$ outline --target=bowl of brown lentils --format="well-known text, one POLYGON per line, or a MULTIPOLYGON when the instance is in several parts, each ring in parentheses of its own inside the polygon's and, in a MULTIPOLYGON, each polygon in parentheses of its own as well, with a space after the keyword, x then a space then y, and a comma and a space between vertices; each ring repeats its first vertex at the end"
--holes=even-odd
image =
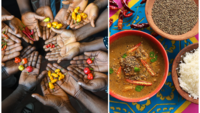
POLYGON ((184 40, 192 37, 198 34, 198 0, 147 0, 145 8, 145 12, 147 20, 149 24, 155 32, 162 36, 163 37, 172 40, 184 40))

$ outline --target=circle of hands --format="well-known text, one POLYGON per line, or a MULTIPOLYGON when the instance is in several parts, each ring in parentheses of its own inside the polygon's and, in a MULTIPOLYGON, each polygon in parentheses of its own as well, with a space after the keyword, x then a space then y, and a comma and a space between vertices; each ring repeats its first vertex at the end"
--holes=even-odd
POLYGON ((21 73, 19 81, 19 85, 23 86, 23 89, 28 92, 40 83, 43 94, 43 96, 36 94, 31 95, 45 105, 51 106, 55 108, 61 108, 65 107, 70 104, 69 99, 66 93, 70 94, 72 96, 76 97, 85 89, 93 92, 103 90, 107 88, 108 79, 107 75, 101 72, 107 72, 108 70, 106 65, 108 65, 107 53, 101 51, 89 52, 85 52, 84 55, 76 56, 79 54, 81 46, 79 42, 77 42, 76 36, 73 30, 66 30, 65 28, 68 26, 73 29, 77 29, 91 22, 91 27, 95 27, 95 21, 98 16, 98 7, 93 3, 88 5, 88 0, 70 0, 61 2, 64 4, 70 4, 68 9, 61 8, 54 19, 50 6, 41 7, 36 10, 36 12, 27 12, 22 15, 21 20, 11 15, 2 15, 2 41, 6 42, 7 47, 2 53, 2 66, 6 67, 6 72, 8 72, 8 76, 1 77, 4 79, 19 71, 18 66, 21 64, 14 63, 14 57, 27 58, 29 62, 23 66, 25 67, 32 66, 34 71, 28 73, 26 69, 24 69, 21 73), (21 38, 28 43, 33 44, 34 42, 23 33, 23 27, 26 26, 33 32, 33 40, 38 41, 40 36, 45 40, 44 51, 51 51, 44 57, 50 61, 58 61, 58 64, 62 60, 67 60, 74 59, 69 63, 73 64, 66 69, 62 67, 55 63, 53 64, 48 64, 45 71, 40 72, 42 56, 35 50, 36 48, 32 46, 29 46, 24 49, 21 45, 21 40, 18 38, 21 38), (48 84, 49 80, 47 73, 47 71, 55 71, 55 69, 60 69, 65 76, 63 80, 58 81, 53 85, 55 86, 54 91, 50 89, 48 84), (80 7, 80 13, 83 12, 89 16, 78 24, 73 23, 71 16, 72 12, 76 7, 80 7), (51 22, 55 21, 63 24, 62 30, 58 30, 53 28, 47 28, 47 23, 42 21, 47 17, 49 17, 51 22), (94 76, 93 80, 88 80, 86 75, 83 71, 85 67, 92 67, 94 70, 94 76), (94 63, 89 65, 86 62, 87 58, 94 58, 94 63), (57 45, 55 48, 45 48, 49 43, 57 45), (8 21, 8 25, 3 22, 4 21, 8 21), (6 36, 10 37, 7 40, 6 36), (20 51, 23 49, 21 53, 20 51))

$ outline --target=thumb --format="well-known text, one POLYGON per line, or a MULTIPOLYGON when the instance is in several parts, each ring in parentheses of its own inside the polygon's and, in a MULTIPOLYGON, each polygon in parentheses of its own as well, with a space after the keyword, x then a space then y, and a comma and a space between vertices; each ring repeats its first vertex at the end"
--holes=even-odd
POLYGON ((14 18, 14 16, 12 15, 2 15, 2 21, 10 20, 14 18))
POLYGON ((34 16, 36 19, 43 20, 45 19, 45 16, 40 16, 36 14, 34 16))
POLYGON ((52 26, 51 29, 53 32, 61 34, 64 30, 62 28, 61 30, 53 28, 52 26))
POLYGON ((85 89, 90 90, 92 90, 92 88, 90 84, 87 84, 80 79, 78 82, 79 85, 85 89))
POLYGON ((91 19, 91 26, 94 27, 95 27, 95 19, 94 15, 91 19))
POLYGON ((84 52, 84 55, 89 56, 93 56, 93 53, 95 52, 84 52))
POLYGON ((38 94, 32 94, 32 97, 35 98, 43 104, 45 105, 46 103, 46 98, 38 94))

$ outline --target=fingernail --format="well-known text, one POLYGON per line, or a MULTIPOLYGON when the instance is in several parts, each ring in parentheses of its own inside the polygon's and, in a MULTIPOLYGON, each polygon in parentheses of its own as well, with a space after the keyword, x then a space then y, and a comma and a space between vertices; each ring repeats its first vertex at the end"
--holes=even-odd
POLYGON ((30 96, 35 97, 35 95, 32 95, 30 96))
POLYGON ((78 82, 79 85, 82 85, 80 84, 82 83, 78 82))

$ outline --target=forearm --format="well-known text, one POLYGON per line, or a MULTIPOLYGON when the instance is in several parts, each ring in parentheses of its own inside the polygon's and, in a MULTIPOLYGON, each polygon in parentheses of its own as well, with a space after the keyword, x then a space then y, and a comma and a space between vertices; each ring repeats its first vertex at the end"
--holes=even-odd
POLYGON ((82 53, 88 51, 103 50, 107 50, 103 42, 103 38, 102 38, 89 42, 85 42, 81 43, 80 52, 82 53))
POLYGON ((23 90, 23 86, 19 85, 15 91, 8 97, 4 100, 3 99, 2 106, 2 111, 3 113, 7 113, 11 112, 18 102, 22 102, 20 101, 25 97, 27 93, 23 90))
POLYGON ((11 15, 6 9, 2 7, 2 15, 11 15))
POLYGON ((70 103, 67 103, 69 104, 65 105, 65 107, 57 110, 59 111, 57 112, 62 113, 77 113, 75 109, 72 107, 70 103))
POLYGON ((90 112, 95 113, 107 113, 108 111, 108 106, 107 102, 104 101, 96 96, 85 90, 83 91, 76 97, 86 108, 90 110, 90 112))
POLYGON ((48 6, 50 6, 50 0, 39 0, 39 7, 48 6))
POLYGON ((98 18, 95 24, 96 24, 96 27, 92 28, 90 24, 88 24, 83 27, 79 29, 74 31, 75 35, 77 39, 77 41, 83 40, 84 39, 92 35, 102 31, 106 29, 107 29, 108 25, 108 9, 106 9, 98 18))
POLYGON ((17 0, 17 1, 19 8, 20 11, 22 15, 23 14, 27 12, 31 12, 30 1, 28 0, 17 0))
POLYGON ((95 0, 93 3, 97 5, 99 9, 100 10, 104 8, 105 7, 107 7, 108 3, 108 1, 106 0, 95 0))

